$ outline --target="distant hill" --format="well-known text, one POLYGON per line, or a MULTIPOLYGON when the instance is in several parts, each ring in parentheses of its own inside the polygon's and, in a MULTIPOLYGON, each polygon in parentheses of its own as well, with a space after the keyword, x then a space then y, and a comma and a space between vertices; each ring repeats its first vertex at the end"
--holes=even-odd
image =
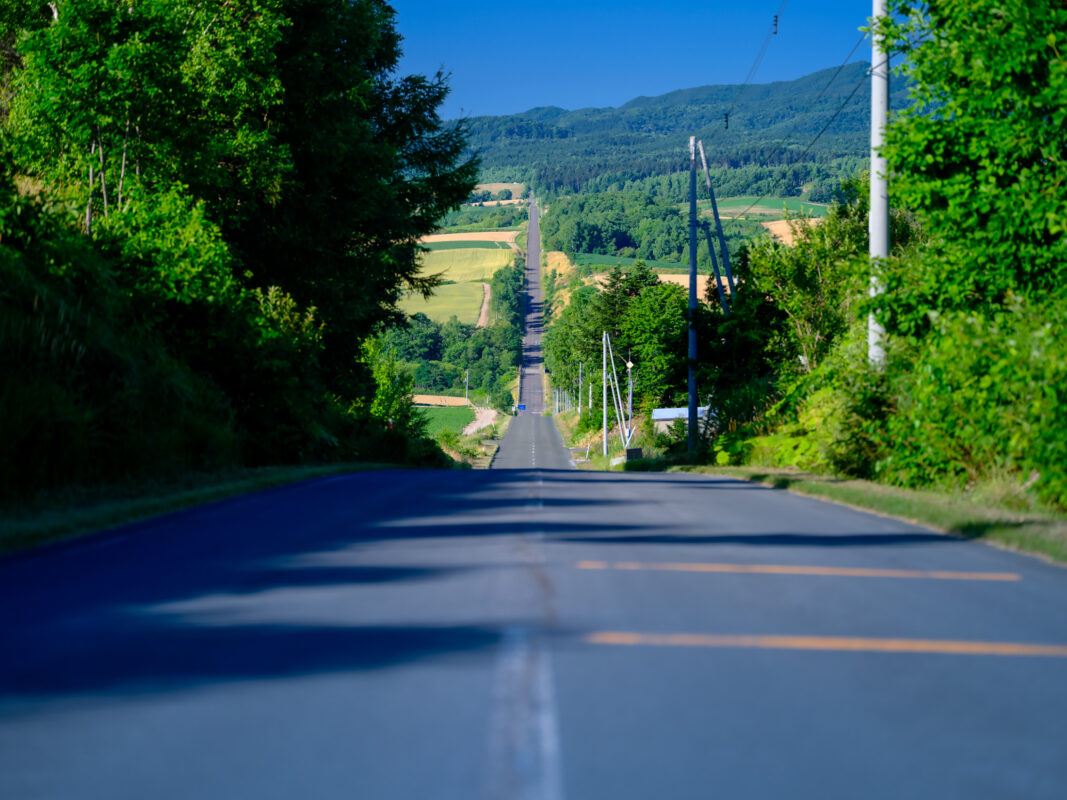
MULTIPOLYGON (((864 159, 868 157, 870 93, 866 61, 846 66, 835 79, 836 68, 820 71, 793 81, 744 86, 726 85, 683 89, 655 97, 638 97, 620 107, 569 111, 554 107, 542 107, 514 115, 468 119, 471 147, 482 155, 484 174, 492 179, 525 180, 541 191, 580 191, 595 179, 635 180, 688 168, 687 138, 692 134, 704 140, 712 165, 720 167, 777 166, 804 163, 828 164, 837 159, 864 159), (826 130, 807 154, 802 152, 825 126, 826 130), (729 126, 725 128, 725 115, 729 111, 729 126)), ((891 106, 898 109, 907 103, 907 89, 900 80, 892 87, 891 106)))

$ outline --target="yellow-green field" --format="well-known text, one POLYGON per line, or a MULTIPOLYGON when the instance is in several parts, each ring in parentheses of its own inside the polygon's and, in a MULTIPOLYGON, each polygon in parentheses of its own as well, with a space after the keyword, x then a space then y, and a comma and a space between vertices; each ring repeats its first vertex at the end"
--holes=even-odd
POLYGON ((410 295, 401 300, 400 308, 407 314, 423 313, 431 319, 441 323, 447 322, 450 317, 454 315, 463 323, 472 325, 477 322, 483 299, 483 290, 480 282, 442 285, 436 288, 434 296, 425 301, 420 295, 410 295))
POLYGON ((421 255, 422 270, 423 274, 433 274, 444 273, 442 278, 459 283, 471 281, 489 281, 497 270, 512 262, 513 254, 511 250, 473 248, 469 249, 454 249, 434 250, 421 255))

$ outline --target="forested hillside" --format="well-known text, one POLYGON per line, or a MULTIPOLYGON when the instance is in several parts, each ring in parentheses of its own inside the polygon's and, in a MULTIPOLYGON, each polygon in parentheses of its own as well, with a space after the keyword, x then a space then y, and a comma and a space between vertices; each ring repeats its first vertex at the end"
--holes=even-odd
MULTIPOLYGON (((483 174, 494 179, 524 180, 540 193, 563 193, 619 187, 629 181, 668 174, 688 168, 685 144, 691 134, 706 141, 711 166, 717 170, 759 167, 765 172, 751 172, 732 194, 763 193, 754 183, 770 180, 794 187, 816 178, 827 201, 835 181, 855 170, 854 158, 864 158, 869 146, 870 91, 866 63, 854 63, 841 70, 828 69, 788 82, 744 86, 722 85, 686 89, 651 98, 637 98, 620 107, 569 111, 557 108, 541 108, 511 116, 470 118, 470 144, 483 161, 483 174), (807 177, 798 178, 793 166, 801 163, 807 177)), ((893 85, 892 107, 904 107, 908 93, 904 80, 893 85)), ((737 173, 716 173, 716 180, 739 177, 737 173)))
POLYGON ((458 126, 441 123, 436 110, 448 91, 442 78, 397 75, 400 46, 392 9, 380 0, 260 0, 236 4, 220 0, 66 0, 58 3, 4 3, 0 10, 0 409, 0 498, 25 497, 35 489, 230 465, 361 458, 434 458, 436 449, 419 435, 417 416, 408 430, 390 426, 380 395, 391 389, 390 362, 362 346, 373 334, 402 317, 395 304, 405 291, 430 291, 435 281, 419 274, 416 243, 471 192, 478 172, 458 126))

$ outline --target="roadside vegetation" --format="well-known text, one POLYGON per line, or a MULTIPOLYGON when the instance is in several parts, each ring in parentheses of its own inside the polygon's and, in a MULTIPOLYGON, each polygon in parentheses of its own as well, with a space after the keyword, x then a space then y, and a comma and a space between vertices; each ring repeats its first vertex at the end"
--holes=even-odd
POLYGON ((389 460, 443 465, 449 462, 411 417, 384 402, 394 365, 381 349, 366 346, 379 331, 404 319, 397 302, 408 292, 430 293, 437 282, 418 271, 418 241, 470 195, 478 173, 460 126, 442 124, 436 111, 448 91, 444 78, 398 75, 400 44, 391 8, 377 1, 290 0, 247 7, 217 0, 150 0, 127 5, 103 0, 69 0, 59 4, 7 3, 0 12, 0 479, 0 505, 32 507, 36 496, 67 488, 266 465, 389 460))
MULTIPOLYGON (((764 235, 737 246, 734 270, 739 288, 727 318, 715 298, 700 311, 698 385, 714 416, 701 432, 701 460, 711 469, 735 467, 862 505, 865 492, 878 507, 965 535, 984 535, 1063 558, 1067 501, 1067 341, 1060 333, 1067 310, 1064 288, 1067 266, 1067 77, 1062 49, 1067 12, 1054 2, 1039 3, 1020 15, 1002 15, 985 0, 970 0, 947 11, 897 0, 898 22, 885 28, 904 59, 912 100, 890 125, 885 149, 891 178, 891 258, 875 272, 884 292, 869 299, 866 179, 842 182, 820 226, 795 225, 791 247, 764 235), (884 364, 871 366, 867 356, 867 313, 874 313, 886 328, 884 364), (940 506, 937 497, 955 508, 974 507, 942 520, 921 506, 940 506), (957 51, 988 64, 979 83, 957 51)), ((578 363, 585 362, 585 375, 599 382, 600 330, 611 331, 617 359, 635 362, 635 406, 642 410, 684 403, 685 309, 665 291, 644 285, 642 266, 623 267, 603 290, 578 289, 546 336, 546 359, 557 387, 575 387, 578 363)), ((680 436, 657 454, 660 466, 692 461, 680 436)), ((588 422, 576 422, 575 434, 599 425, 599 396, 588 422)))

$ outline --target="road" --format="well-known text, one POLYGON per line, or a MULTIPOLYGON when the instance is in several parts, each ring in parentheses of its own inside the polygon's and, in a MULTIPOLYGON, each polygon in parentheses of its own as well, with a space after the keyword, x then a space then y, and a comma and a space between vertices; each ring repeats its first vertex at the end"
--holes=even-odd
POLYGON ((912 525, 742 482, 703 475, 575 472, 550 419, 535 413, 540 396, 526 394, 530 412, 514 419, 493 470, 359 473, 322 479, 215 504, 0 562, 0 797, 16 800, 186 800, 361 797, 370 800, 706 800, 710 798, 1064 798, 1067 781, 1067 570, 1039 560, 939 535, 912 525))

